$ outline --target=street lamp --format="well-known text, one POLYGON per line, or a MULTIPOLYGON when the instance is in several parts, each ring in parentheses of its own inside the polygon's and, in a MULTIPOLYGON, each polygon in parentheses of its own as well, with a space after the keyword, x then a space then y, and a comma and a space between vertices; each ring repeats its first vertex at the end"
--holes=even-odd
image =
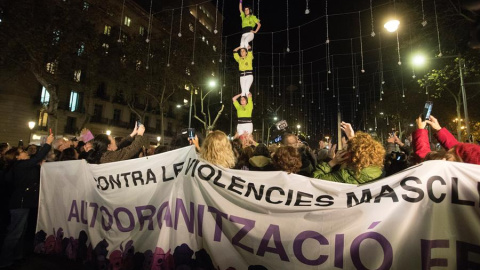
POLYGON ((398 27, 400 23, 398 20, 394 19, 392 20, 391 20, 384 24, 384 26, 388 32, 393 32, 397 31, 398 27))
POLYGON ((157 136, 157 146, 160 144, 161 136, 157 136))
POLYGON ((111 134, 111 130, 107 130, 106 133, 106 135, 110 136, 111 134))
POLYGON ((28 124, 29 130, 30 128, 29 139, 29 143, 30 145, 32 135, 32 131, 35 126, 35 122, 33 121, 29 121, 28 124))

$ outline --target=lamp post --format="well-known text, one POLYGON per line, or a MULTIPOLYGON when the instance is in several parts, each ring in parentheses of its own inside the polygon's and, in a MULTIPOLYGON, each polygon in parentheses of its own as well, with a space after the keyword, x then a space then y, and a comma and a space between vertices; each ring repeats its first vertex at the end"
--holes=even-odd
POLYGON ((32 135, 32 131, 35 126, 35 122, 33 121, 29 121, 28 124, 29 130, 30 128, 29 139, 29 143, 30 145, 32 135))

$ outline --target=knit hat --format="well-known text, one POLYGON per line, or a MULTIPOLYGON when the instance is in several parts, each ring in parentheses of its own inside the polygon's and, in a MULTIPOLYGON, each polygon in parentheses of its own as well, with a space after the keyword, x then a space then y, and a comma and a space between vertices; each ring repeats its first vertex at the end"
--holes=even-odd
POLYGON ((480 146, 478 145, 473 144, 469 143, 459 143, 456 147, 456 154, 464 161, 462 162, 480 165, 480 146))

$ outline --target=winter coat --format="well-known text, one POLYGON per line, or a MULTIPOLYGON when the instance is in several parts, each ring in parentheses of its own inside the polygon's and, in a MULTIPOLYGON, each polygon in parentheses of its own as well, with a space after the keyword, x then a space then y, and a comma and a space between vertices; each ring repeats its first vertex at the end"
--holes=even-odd
POLYGON ((107 151, 103 153, 101 158, 100 159, 100 164, 118 161, 125 160, 132 158, 142 150, 142 147, 148 147, 148 140, 146 136, 142 136, 136 135, 132 143, 130 145, 117 150, 118 151, 107 151))
POLYGON ((367 167, 361 170, 358 177, 352 169, 348 168, 342 168, 333 172, 329 164, 325 162, 320 162, 316 167, 316 169, 313 173, 313 177, 316 178, 331 181, 344 183, 355 184, 363 184, 372 181, 381 177, 383 173, 382 168, 374 166, 367 167))

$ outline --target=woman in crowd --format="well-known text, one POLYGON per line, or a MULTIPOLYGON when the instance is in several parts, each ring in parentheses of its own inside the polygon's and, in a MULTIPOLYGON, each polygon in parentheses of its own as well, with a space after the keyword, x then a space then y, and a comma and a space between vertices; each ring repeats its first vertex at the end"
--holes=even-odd
POLYGON ((252 10, 248 7, 247 6, 243 7, 242 4, 242 0, 239 1, 239 6, 240 16, 242 20, 242 33, 243 33, 241 38, 240 47, 243 48, 250 49, 250 47, 249 42, 253 40, 254 38, 254 34, 256 34, 259 30, 261 26, 260 21, 256 16, 252 14, 252 10), (256 29, 253 28, 257 25, 256 29))
POLYGON ((239 94, 232 98, 233 103, 237 111, 237 131, 238 137, 246 133, 250 135, 253 131, 252 115, 253 107, 253 102, 251 93, 248 96, 248 100, 239 94), (240 97, 240 104, 237 100, 240 97))
POLYGON ((201 147, 200 152, 200 157, 205 160, 215 165, 220 166, 226 168, 233 168, 235 165, 235 157, 232 148, 231 144, 226 134, 222 131, 216 130, 207 135, 201 147))
POLYGON ((316 169, 313 173, 313 177, 315 178, 338 182, 354 184, 363 184, 372 181, 381 177, 383 173, 382 169, 384 164, 385 150, 383 146, 377 141, 372 138, 368 133, 359 132, 349 139, 346 150, 335 153, 336 146, 334 145, 329 151, 329 155, 333 158, 328 162, 322 162, 317 165, 316 169), (336 165, 341 165, 337 171, 333 169, 336 165))
POLYGON ((254 80, 253 75, 253 52, 248 52, 245 48, 237 47, 234 51, 233 55, 238 64, 240 76, 241 96, 247 96, 250 92, 250 88, 254 80))
POLYGON ((276 169, 284 171, 288 173, 288 174, 292 173, 296 173, 301 169, 302 163, 300 154, 297 149, 291 146, 280 146, 276 151, 272 157, 273 165, 276 169))
POLYGON ((249 160, 250 170, 255 171, 273 171, 274 169, 272 162, 271 155, 266 145, 262 143, 261 143, 256 146, 252 156, 249 160))
MULTIPOLYGON (((55 137, 51 133, 47 138, 46 142, 34 157, 30 157, 21 147, 15 147, 9 150, 5 154, 5 159, 6 163, 4 179, 7 183, 10 190, 9 206, 10 212, 10 223, 7 229, 7 233, 0 254, 0 267, 5 267, 13 264, 13 261, 23 258, 23 249, 24 237, 28 228, 33 230, 36 223, 36 213, 38 209, 38 202, 40 178, 40 164, 51 149, 51 145, 55 137)), ((35 231, 32 231, 32 237, 35 231)), ((29 241, 34 239, 25 239, 29 241)))
POLYGON ((421 117, 416 118, 417 128, 412 135, 413 145, 415 156, 417 157, 417 161, 421 161, 427 159, 442 159, 452 161, 462 162, 480 165, 480 146, 478 145, 467 143, 460 143, 446 128, 442 128, 436 118, 431 115, 429 120, 422 121, 421 117), (431 154, 428 137, 428 132, 425 128, 427 124, 431 126, 435 136, 446 152, 437 152, 431 154))
MULTIPOLYGON (((114 137, 104 134, 100 134, 95 137, 92 144, 93 150, 88 152, 87 162, 95 164, 99 164, 125 160, 135 157, 139 152, 142 148, 148 146, 147 139, 143 135, 145 131, 145 127, 142 125, 135 127, 133 131, 129 136, 133 138, 133 142, 128 146, 118 150, 114 137)), ((125 140, 129 138, 125 138, 125 140)))
POLYGON ((75 148, 68 148, 64 150, 63 150, 60 155, 59 160, 60 161, 77 160, 79 155, 76 150, 75 148))

